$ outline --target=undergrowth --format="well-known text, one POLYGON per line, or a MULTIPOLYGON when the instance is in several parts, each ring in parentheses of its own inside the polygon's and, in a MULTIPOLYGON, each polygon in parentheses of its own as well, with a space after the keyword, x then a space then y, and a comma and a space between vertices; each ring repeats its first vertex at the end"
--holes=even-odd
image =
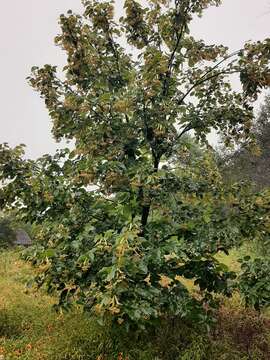
MULTIPOLYGON (((31 267, 20 260, 18 251, 5 251, 0 254, 0 355, 3 355, 5 360, 19 359, 24 360, 169 360, 241 360, 265 360, 270 359, 270 319, 265 315, 258 315, 255 311, 243 308, 237 295, 230 300, 225 300, 217 314, 216 325, 209 334, 205 334, 202 330, 184 322, 180 319, 163 319, 155 329, 151 329, 146 333, 133 333, 127 334, 120 328, 115 332, 109 324, 102 326, 79 308, 75 308, 67 314, 56 314, 52 309, 55 300, 48 296, 42 291, 35 292, 26 288, 27 283, 33 274, 31 267)), ((230 257, 224 259, 229 266, 237 271, 237 253, 233 253, 230 257)))

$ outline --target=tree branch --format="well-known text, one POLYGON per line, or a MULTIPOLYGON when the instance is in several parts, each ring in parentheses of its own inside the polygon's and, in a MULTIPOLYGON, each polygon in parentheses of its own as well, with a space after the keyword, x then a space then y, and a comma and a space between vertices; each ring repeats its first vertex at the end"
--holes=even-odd
POLYGON ((184 134, 192 129, 193 129, 193 128, 190 123, 179 133, 181 134, 178 134, 176 138, 175 138, 173 143, 171 143, 167 149, 167 151, 172 151, 173 147, 175 146, 177 142, 184 134))
POLYGON ((119 76, 120 78, 121 76, 121 74, 119 60, 119 53, 115 46, 115 42, 112 35, 111 31, 109 29, 108 34, 108 36, 109 42, 111 46, 116 62, 117 71, 119 76))
MULTIPOLYGON (((216 69, 223 63, 232 57, 233 57, 238 54, 239 54, 242 49, 239 50, 234 52, 228 55, 220 61, 207 71, 204 74, 188 91, 180 100, 177 104, 181 104, 187 96, 191 93, 194 88, 211 79, 220 75, 225 74, 232 74, 239 71, 228 72, 224 70, 209 77, 206 76, 208 75, 216 69)), ((229 65, 230 65, 234 62, 232 60, 229 65)))
MULTIPOLYGON (((189 90, 185 93, 177 103, 179 105, 183 102, 186 97, 198 86, 212 79, 221 75, 226 75, 226 74, 230 75, 234 73, 238 73, 240 71, 232 71, 230 72, 226 71, 222 71, 218 73, 216 73, 206 78, 204 74, 196 83, 191 86, 189 90)), ((210 70, 206 73, 208 74, 212 72, 212 69, 210 72, 210 70)))
MULTIPOLYGON (((177 50, 179 46, 181 40, 183 36, 185 25, 186 27, 186 22, 185 24, 184 20, 180 30, 177 35, 177 38, 175 46, 171 54, 168 64, 168 66, 165 79, 163 85, 163 90, 162 94, 164 97, 167 93, 168 89, 168 82, 170 78, 171 74, 171 71, 173 63, 174 58, 177 50)), ((188 6, 185 12, 185 16, 189 10, 190 7, 188 6)), ((175 6, 177 9, 178 4, 179 3, 175 2, 175 6)))
POLYGON ((182 36, 182 34, 183 30, 182 30, 184 26, 182 26, 181 31, 178 35, 177 38, 177 42, 175 47, 172 53, 168 63, 168 70, 167 68, 165 79, 163 85, 163 90, 162 94, 164 97, 167 93, 168 89, 168 82, 170 78, 171 74, 171 70, 175 54, 180 43, 182 36))

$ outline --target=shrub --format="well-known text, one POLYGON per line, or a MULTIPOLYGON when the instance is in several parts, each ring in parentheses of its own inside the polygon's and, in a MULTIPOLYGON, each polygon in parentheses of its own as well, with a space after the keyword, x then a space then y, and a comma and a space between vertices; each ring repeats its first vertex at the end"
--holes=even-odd
POLYGON ((245 301, 246 305, 252 306, 255 310, 259 311, 263 308, 270 306, 270 259, 260 258, 251 259, 250 256, 246 256, 242 260, 238 260, 241 262, 241 272, 239 278, 239 290, 245 301))
POLYGON ((4 217, 1 217, 0 220, 0 249, 6 248, 12 245, 14 240, 15 240, 16 235, 13 229, 12 221, 8 218, 4 217))
POLYGON ((268 319, 261 316, 255 311, 251 309, 235 308, 231 308, 227 305, 226 307, 223 306, 218 312, 217 323, 212 335, 212 346, 213 358, 218 359, 253 359, 268 360, 270 357, 269 334, 270 336, 270 322, 268 319))

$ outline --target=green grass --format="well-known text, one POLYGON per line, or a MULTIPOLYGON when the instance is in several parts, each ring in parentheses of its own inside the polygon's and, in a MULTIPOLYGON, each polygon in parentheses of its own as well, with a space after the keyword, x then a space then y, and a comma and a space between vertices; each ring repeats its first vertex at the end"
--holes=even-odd
POLYGON ((19 252, 5 252, 0 254, 0 355, 4 355, 6 359, 38 360, 45 359, 96 359, 101 351, 99 348, 100 344, 96 344, 97 338, 96 334, 97 332, 93 321, 81 312, 80 309, 75 309, 70 313, 66 315, 59 315, 52 311, 52 306, 55 300, 42 292, 26 291, 26 284, 33 274, 33 270, 26 264, 19 259, 19 252), (90 355, 86 357, 85 353, 90 353, 90 355), (95 333, 95 338, 91 335, 95 333))
MULTIPOLYGON (((237 295, 230 300, 226 300, 218 313, 216 329, 210 334, 206 335, 181 321, 163 321, 157 329, 142 335, 135 334, 113 333, 110 326, 102 327, 77 307, 67 314, 57 314, 51 310, 55 300, 40 290, 37 292, 30 289, 26 290, 26 284, 33 275, 33 269, 26 263, 20 260, 19 251, 5 251, 0 254, 0 355, 4 355, 5 360, 17 359, 26 360, 191 360, 217 359, 221 360, 270 359, 269 340, 269 319, 260 317, 254 311, 243 308, 237 295)), ((219 255, 219 259, 228 265, 233 270, 240 270, 237 261, 240 252, 233 251, 229 256, 219 255)))

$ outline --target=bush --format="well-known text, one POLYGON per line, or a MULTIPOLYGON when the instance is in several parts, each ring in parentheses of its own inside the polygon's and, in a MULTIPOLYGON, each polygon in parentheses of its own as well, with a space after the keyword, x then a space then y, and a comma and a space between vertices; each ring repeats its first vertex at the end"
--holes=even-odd
POLYGON ((239 289, 245 301, 246 305, 252 306, 255 310, 259 311, 263 308, 270 306, 270 259, 258 258, 253 260, 248 255, 241 260, 240 259, 242 272, 239 277, 239 289))
POLYGON ((212 337, 212 349, 213 355, 211 359, 247 359, 255 359, 266 360, 270 358, 270 348, 269 344, 270 326, 270 322, 268 319, 261 316, 255 311, 251 309, 235 308, 230 308, 227 304, 226 308, 224 305, 219 311, 218 314, 216 327, 212 337))
POLYGON ((15 240, 16 235, 13 229, 12 222, 9 218, 5 218, 3 217, 1 218, 0 219, 0 249, 5 248, 6 248, 12 245, 14 240, 15 240))

